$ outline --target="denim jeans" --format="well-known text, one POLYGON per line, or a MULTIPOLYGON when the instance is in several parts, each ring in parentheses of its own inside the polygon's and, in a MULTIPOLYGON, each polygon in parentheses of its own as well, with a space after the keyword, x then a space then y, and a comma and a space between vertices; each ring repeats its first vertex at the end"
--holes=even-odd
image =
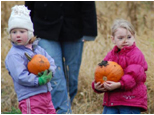
POLYGON ((104 106, 104 109, 102 114, 140 114, 141 110, 140 112, 140 108, 136 107, 124 106, 118 106, 110 107, 104 106))
POLYGON ((53 89, 51 92, 52 98, 53 103, 55 108, 56 109, 58 114, 67 113, 72 113, 71 108, 71 104, 77 92, 78 82, 78 78, 79 70, 81 62, 83 46, 83 44, 82 40, 80 40, 76 42, 64 42, 62 43, 54 41, 43 39, 42 38, 39 42, 39 45, 46 50, 49 55, 55 60, 55 63, 57 67, 55 74, 51 81, 51 85, 53 89), (63 63, 63 57, 65 57, 65 63, 63 63), (69 94, 68 92, 69 90, 69 94))

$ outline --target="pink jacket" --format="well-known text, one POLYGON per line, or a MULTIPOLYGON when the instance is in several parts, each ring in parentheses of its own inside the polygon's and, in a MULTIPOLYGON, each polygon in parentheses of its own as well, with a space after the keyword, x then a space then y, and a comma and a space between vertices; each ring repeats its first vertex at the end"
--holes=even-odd
MULTIPOLYGON (((108 106, 119 106, 117 105, 129 106, 140 107, 142 112, 147 110, 147 89, 145 85, 144 84, 146 80, 146 75, 145 71, 147 71, 147 63, 141 51, 136 47, 135 42, 133 45, 129 47, 125 47, 119 51, 116 45, 113 49, 113 50, 110 51, 104 59, 106 61, 114 61, 121 65, 124 70, 124 75, 121 79, 120 81, 122 86, 121 87, 120 89, 115 89, 117 90, 105 92, 104 97, 103 105, 108 106)), ((93 90, 98 93, 102 93, 104 92, 99 92, 94 89, 94 83, 93 81, 92 86, 93 90)))

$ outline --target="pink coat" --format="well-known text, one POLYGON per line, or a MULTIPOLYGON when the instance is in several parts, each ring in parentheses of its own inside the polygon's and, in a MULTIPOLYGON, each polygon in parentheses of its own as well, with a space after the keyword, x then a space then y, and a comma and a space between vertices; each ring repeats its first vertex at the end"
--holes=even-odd
MULTIPOLYGON (((103 105, 108 106, 116 106, 120 105, 127 106, 140 107, 142 112, 147 110, 147 89, 145 84, 144 84, 146 80, 146 75, 145 71, 147 71, 147 63, 141 51, 136 47, 135 42, 133 45, 129 47, 125 47, 119 51, 118 50, 117 46, 114 47, 113 50, 110 51, 104 59, 106 61, 114 61, 121 65, 124 70, 124 75, 121 79, 120 81, 122 86, 121 87, 120 89, 117 89, 113 91, 105 92, 104 97, 103 105)), ((92 86, 93 90, 98 93, 103 93, 98 91, 94 89, 94 83, 93 81, 92 86)))

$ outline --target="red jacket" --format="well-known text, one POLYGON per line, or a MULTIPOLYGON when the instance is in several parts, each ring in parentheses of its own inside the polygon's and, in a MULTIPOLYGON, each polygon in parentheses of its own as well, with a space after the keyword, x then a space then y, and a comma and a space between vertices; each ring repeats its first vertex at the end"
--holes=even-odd
MULTIPOLYGON (((145 83, 146 79, 146 75, 145 71, 147 71, 147 63, 141 51, 136 47, 135 42, 133 45, 129 47, 125 47, 119 51, 116 45, 113 49, 113 50, 110 51, 104 59, 106 61, 114 61, 121 65, 124 71, 124 77, 123 75, 120 81, 121 83, 121 88, 116 90, 112 91, 105 92, 104 97, 103 105, 108 106, 119 106, 117 105, 129 106, 140 107, 142 112, 147 110, 147 89, 144 83, 145 83)), ((92 84, 92 87, 96 93, 101 93, 103 92, 99 92, 94 89, 94 81, 92 84)))

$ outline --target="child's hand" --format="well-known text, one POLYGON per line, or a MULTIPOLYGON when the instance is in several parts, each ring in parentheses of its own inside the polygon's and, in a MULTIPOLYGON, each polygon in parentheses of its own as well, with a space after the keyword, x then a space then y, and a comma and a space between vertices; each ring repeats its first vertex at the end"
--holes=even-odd
POLYGON ((95 83, 97 82, 94 82, 94 88, 99 91, 107 91, 105 87, 104 89, 103 83, 102 85, 100 82, 95 83))
POLYGON ((39 85, 43 85, 47 83, 51 80, 52 76, 52 72, 50 71, 48 74, 48 70, 46 70, 42 73, 44 74, 38 78, 40 79, 38 79, 39 85))
POLYGON ((110 91, 115 90, 113 89, 117 89, 121 87, 121 83, 119 82, 107 81, 105 82, 104 83, 104 88, 105 88, 110 91))
MULTIPOLYGON (((42 76, 44 72, 43 70, 42 72, 40 72, 38 73, 38 77, 42 76)), ((52 71, 49 69, 48 68, 47 73, 50 73, 52 71)), ((52 75, 52 77, 53 77, 53 76, 52 75)))

